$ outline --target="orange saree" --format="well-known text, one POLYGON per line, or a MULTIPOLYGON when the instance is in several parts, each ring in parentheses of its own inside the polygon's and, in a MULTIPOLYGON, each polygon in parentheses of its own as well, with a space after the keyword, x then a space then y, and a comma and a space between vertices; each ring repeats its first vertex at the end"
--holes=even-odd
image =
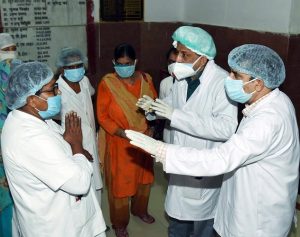
POLYGON ((97 116, 100 126, 105 130, 106 134, 105 158, 104 165, 106 181, 109 180, 112 193, 115 198, 121 198, 135 195, 139 184, 150 184, 154 181, 153 170, 153 159, 142 151, 132 146, 127 139, 119 137, 114 134, 118 128, 125 129, 130 129, 144 133, 148 130, 148 125, 144 116, 144 112, 139 110, 135 105, 137 99, 146 94, 153 98, 157 98, 157 94, 154 88, 151 77, 147 74, 141 73, 143 76, 132 85, 128 84, 117 78, 116 73, 110 73, 103 77, 98 87, 97 104, 97 116))

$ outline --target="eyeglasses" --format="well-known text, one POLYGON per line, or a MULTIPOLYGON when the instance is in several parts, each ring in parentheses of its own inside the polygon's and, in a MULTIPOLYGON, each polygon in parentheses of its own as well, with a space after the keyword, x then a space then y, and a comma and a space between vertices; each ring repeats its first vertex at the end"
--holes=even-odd
POLYGON ((55 83, 53 86, 53 88, 48 90, 39 90, 34 94, 36 95, 40 95, 42 93, 53 93, 55 96, 58 95, 59 90, 58 83, 55 83))

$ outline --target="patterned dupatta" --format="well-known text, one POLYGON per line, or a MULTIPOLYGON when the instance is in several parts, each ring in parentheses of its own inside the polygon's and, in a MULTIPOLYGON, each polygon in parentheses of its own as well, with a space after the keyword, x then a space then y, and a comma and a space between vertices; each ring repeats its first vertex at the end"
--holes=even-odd
MULTIPOLYGON (((113 74, 109 74, 109 76, 104 78, 105 83, 106 83, 115 99, 118 104, 126 117, 129 124, 129 129, 130 129, 144 133, 147 129, 147 125, 144 113, 140 111, 136 105, 137 98, 129 92, 121 81, 113 74)), ((153 98, 153 93, 150 88, 150 86, 148 82, 150 78, 146 78, 145 74, 142 72, 143 79, 142 77, 141 86, 140 96, 147 95, 153 98)))
MULTIPOLYGON (((106 75, 103 79, 110 90, 112 94, 121 108, 123 112, 126 117, 129 124, 129 128, 133 130, 142 132, 144 133, 147 129, 147 125, 144 113, 138 109, 137 105, 136 107, 137 98, 128 91, 123 83, 117 78, 115 74, 111 73, 111 74, 106 75)), ((101 168, 103 168, 105 161, 106 139, 106 132, 101 126, 98 133, 98 147, 99 157, 101 165, 101 168)), ((140 97, 144 95, 148 95, 153 99, 154 95, 150 87, 150 83, 148 82, 152 79, 148 77, 141 71, 142 76, 141 83, 140 97)))

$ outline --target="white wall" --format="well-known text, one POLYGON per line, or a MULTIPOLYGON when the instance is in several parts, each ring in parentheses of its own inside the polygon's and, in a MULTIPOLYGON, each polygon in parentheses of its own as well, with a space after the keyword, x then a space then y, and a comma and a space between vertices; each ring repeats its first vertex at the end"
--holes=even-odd
POLYGON ((290 24, 290 33, 295 34, 299 34, 300 32, 300 0, 293 0, 292 3, 291 19, 290 24))
POLYGON ((94 18, 95 23, 96 22, 99 22, 100 18, 100 0, 93 0, 94 6, 93 12, 92 14, 94 18))
POLYGON ((246 29, 278 33, 300 33, 300 0, 145 0, 145 16, 144 20, 147 22, 174 22, 178 21, 182 22, 197 23, 212 25, 224 26, 234 28, 246 29))
POLYGON ((185 6, 187 1, 181 0, 144 0, 144 21, 147 22, 180 22, 184 21, 185 10, 185 6))
POLYGON ((219 0, 189 0, 185 6, 185 21, 190 22, 207 24, 212 25, 226 26, 234 28, 249 29, 260 31, 266 31, 282 33, 288 33, 289 27, 289 19, 292 0, 219 0))

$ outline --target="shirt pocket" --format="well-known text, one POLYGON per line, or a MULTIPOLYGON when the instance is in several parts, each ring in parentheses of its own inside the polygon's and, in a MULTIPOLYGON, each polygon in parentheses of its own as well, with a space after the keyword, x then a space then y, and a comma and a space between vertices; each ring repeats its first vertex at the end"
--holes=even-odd
POLYGON ((75 228, 83 228, 90 219, 94 216, 96 211, 95 208, 94 203, 92 199, 91 195, 88 194, 87 196, 82 196, 81 199, 76 201, 75 197, 74 200, 72 204, 72 215, 74 220, 75 226, 75 228))

